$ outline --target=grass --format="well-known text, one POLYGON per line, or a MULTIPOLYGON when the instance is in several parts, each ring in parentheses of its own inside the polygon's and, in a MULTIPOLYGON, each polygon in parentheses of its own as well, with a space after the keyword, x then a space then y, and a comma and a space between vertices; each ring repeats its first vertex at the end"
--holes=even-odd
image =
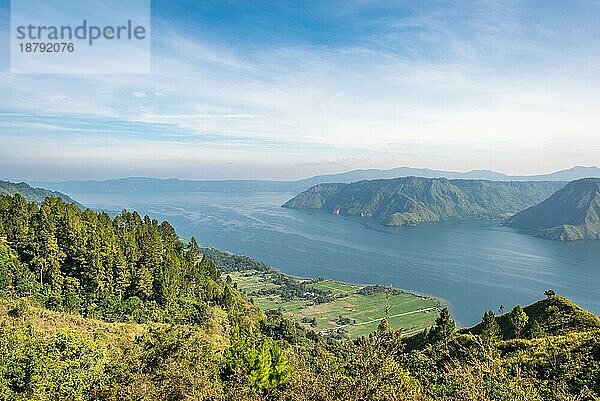
POLYGON ((242 289, 248 293, 256 291, 263 289, 267 289, 278 288, 279 286, 273 283, 269 279, 273 276, 269 273, 258 272, 253 270, 248 270, 250 271, 246 271, 231 273, 232 280, 235 276, 235 281, 240 289, 242 289), (261 275, 261 279, 258 279, 257 275, 261 275))
MULTIPOLYGON (((136 336, 138 336, 145 332, 150 325, 144 325, 133 323, 109 323, 93 319, 88 319, 78 315, 51 311, 44 308, 26 303, 27 306, 21 317, 15 318, 10 317, 10 311, 16 306, 19 301, 14 301, 0 300, 0 325, 5 325, 12 326, 18 322, 32 324, 39 331, 48 335, 54 334, 66 330, 75 331, 95 340, 101 339, 111 342, 132 342, 136 336)), ((161 324, 154 324, 157 328, 161 324)))
POLYGON ((396 291, 391 295, 382 292, 366 295, 358 293, 364 287, 331 280, 325 280, 306 285, 307 287, 330 292, 334 300, 316 305, 313 300, 295 299, 285 302, 277 294, 260 295, 255 292, 261 289, 276 289, 280 287, 272 282, 273 273, 248 270, 229 274, 239 288, 251 296, 257 306, 265 310, 281 309, 284 315, 320 333, 326 334, 341 328, 345 330, 351 339, 374 332, 386 314, 386 305, 388 305, 388 320, 392 327, 403 330, 406 335, 412 335, 432 325, 440 310, 444 305, 441 300, 405 292, 396 291), (313 318, 317 325, 309 323, 313 318))

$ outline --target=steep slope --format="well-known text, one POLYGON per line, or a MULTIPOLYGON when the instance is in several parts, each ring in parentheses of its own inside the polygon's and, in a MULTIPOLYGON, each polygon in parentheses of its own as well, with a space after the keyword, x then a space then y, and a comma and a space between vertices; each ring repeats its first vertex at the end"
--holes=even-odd
POLYGON ((379 218, 383 224, 394 226, 410 225, 441 220, 475 218, 500 218, 532 205, 546 198, 565 184, 557 182, 501 182, 478 180, 449 180, 441 178, 406 177, 388 180, 362 181, 350 184, 320 184, 298 195, 282 206, 287 208, 322 209, 336 214, 355 215, 379 218))
POLYGON ((5 195, 11 196, 18 193, 22 195, 27 201, 34 202, 39 204, 42 203, 45 198, 49 196, 55 196, 61 198, 66 203, 76 203, 78 207, 82 207, 82 205, 78 203, 69 196, 59 192, 40 188, 35 188, 23 182, 19 183, 14 183, 6 181, 0 181, 0 196, 5 195))
POLYGON ((506 220, 504 224, 508 226, 535 231, 537 235, 544 238, 562 240, 596 239, 600 239, 600 178, 589 178, 571 182, 567 186, 539 204, 523 211, 506 220))
POLYGON ((508 215, 524 209, 539 202, 564 187, 565 182, 552 182, 510 181, 506 182, 502 181, 474 180, 452 180, 451 183, 461 189, 467 196, 484 209, 496 216, 508 215))
POLYGON ((380 218, 383 223, 390 225, 409 225, 455 217, 464 217, 484 214, 483 209, 468 199, 460 190, 445 179, 428 179, 412 177, 398 179, 388 180, 362 181, 351 184, 322 184, 312 188, 287 202, 283 207, 294 208, 317 208, 327 210, 336 214, 355 215, 380 218))

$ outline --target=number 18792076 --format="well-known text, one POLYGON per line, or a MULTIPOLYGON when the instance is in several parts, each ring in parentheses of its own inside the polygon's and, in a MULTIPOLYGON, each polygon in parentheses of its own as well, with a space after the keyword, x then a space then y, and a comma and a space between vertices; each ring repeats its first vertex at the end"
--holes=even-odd
POLYGON ((69 42, 61 42, 63 43, 55 42, 23 42, 19 44, 19 48, 22 53, 60 53, 69 52, 71 53, 75 51, 74 44, 69 42))

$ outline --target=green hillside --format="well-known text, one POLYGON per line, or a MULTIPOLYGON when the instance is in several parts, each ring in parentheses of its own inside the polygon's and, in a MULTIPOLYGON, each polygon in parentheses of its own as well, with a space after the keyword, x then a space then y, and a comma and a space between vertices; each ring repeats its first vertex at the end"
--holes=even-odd
POLYGON ((20 194, 12 197, 0 197, 0 245, 4 258, 15 261, 5 265, 2 275, 4 294, 16 297, 33 296, 43 305, 52 309, 112 321, 183 323, 198 323, 203 321, 211 307, 229 308, 231 313, 237 313, 240 319, 258 313, 239 292, 234 290, 221 280, 219 272, 209 259, 203 258, 194 238, 185 246, 168 222, 161 222, 126 211, 112 218, 105 213, 97 213, 89 209, 82 211, 73 204, 67 204, 56 197, 47 197, 41 205, 27 202, 20 194))
POLYGON ((562 240, 596 239, 600 239, 600 178, 588 178, 572 182, 549 198, 542 202, 507 219, 504 224, 508 226, 529 230, 544 238, 562 240))
MULTIPOLYGON (((527 315, 528 319, 522 330, 523 335, 531 337, 533 328, 549 335, 562 335, 573 332, 600 330, 600 318, 592 313, 584 309, 567 299, 557 295, 553 295, 545 299, 523 308, 524 313, 527 315)), ((495 317, 500 329, 501 338, 506 339, 511 339, 515 338, 515 327, 511 320, 512 316, 510 312, 505 314, 495 317)), ((484 325, 481 323, 472 328, 466 329, 465 332, 477 334, 481 334, 484 325)))
POLYGON ((499 182, 480 180, 450 180, 439 178, 406 177, 388 180, 361 181, 349 184, 324 184, 318 185, 298 195, 282 206, 289 208, 322 209, 332 213, 377 218, 383 223, 391 226, 412 225, 443 220, 478 218, 501 219, 543 200, 565 185, 559 182, 499 182))
POLYGON ((42 203, 46 197, 53 196, 59 197, 66 203, 76 203, 80 207, 84 207, 70 197, 62 193, 45 189, 32 187, 24 182, 18 183, 14 183, 6 181, 0 181, 0 196, 5 195, 9 196, 19 194, 23 196, 28 202, 42 203))

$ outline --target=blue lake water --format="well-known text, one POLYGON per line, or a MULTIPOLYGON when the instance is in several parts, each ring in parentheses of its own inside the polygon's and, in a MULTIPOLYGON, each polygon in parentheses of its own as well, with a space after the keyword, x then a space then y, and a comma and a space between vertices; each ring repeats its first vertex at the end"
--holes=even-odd
POLYGON ((477 323, 486 309, 497 311, 501 304, 508 310, 516 304, 525 305, 543 297, 543 291, 550 288, 596 313, 600 313, 600 241, 559 242, 540 239, 488 221, 440 222, 411 227, 388 228, 371 219, 333 215, 319 211, 282 209, 281 205, 294 194, 270 193, 250 194, 194 193, 118 194, 70 193, 74 198, 90 207, 117 210, 125 208, 171 222, 182 237, 195 236, 200 243, 247 255, 272 265, 287 274, 303 277, 324 277, 356 283, 375 283, 389 285, 444 298, 458 322, 464 325, 477 323))

